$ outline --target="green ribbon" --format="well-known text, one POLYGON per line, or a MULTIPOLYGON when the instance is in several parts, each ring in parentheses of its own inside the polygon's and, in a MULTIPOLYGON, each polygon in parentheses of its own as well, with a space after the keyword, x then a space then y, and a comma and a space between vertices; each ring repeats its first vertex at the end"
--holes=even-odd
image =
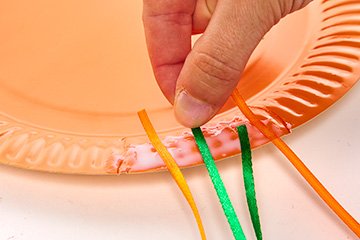
POLYGON ((256 236, 258 240, 262 240, 262 234, 260 220, 258 212, 254 180, 252 162, 251 149, 247 129, 245 125, 240 125, 237 129, 240 141, 242 156, 243 176, 246 193, 247 202, 253 226, 256 236))
POLYGON ((210 177, 215 189, 220 202, 233 234, 234 238, 237 240, 247 240, 244 234, 237 216, 228 195, 213 158, 210 151, 203 134, 200 128, 193 128, 192 131, 197 145, 202 156, 210 177))

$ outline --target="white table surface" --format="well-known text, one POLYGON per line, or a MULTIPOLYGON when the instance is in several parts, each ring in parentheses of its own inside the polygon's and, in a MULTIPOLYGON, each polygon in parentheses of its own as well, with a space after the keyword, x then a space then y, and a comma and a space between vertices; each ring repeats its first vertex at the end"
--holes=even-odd
MULTIPOLYGON (((106 177, 58 175, 22 170, 0 165, 0 240, 41 239, 55 240, 60 239, 160 239, 199 239, 197 227, 188 205, 168 173, 163 173, 106 177)), ((355 235, 341 222, 304 181, 289 163, 272 145, 268 144, 254 151, 253 155, 256 189, 264 239, 289 239, 294 240, 331 239, 356 239, 355 235)), ((360 83, 333 106, 318 117, 295 130, 284 139, 294 150, 341 204, 359 220, 360 214, 360 83)), ((232 235, 207 174, 204 166, 183 170, 197 202, 205 227, 208 239, 232 239, 232 235)), ((243 186, 241 165, 238 157, 217 163, 248 239, 255 239, 247 209, 243 186)))

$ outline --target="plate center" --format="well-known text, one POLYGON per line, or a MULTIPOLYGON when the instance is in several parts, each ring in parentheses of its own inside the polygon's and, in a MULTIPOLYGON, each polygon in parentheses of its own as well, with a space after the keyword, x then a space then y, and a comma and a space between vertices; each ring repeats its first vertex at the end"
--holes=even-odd
POLYGON ((10 89, 25 98, 50 107, 66 110, 102 113, 121 114, 135 113, 137 109, 145 107, 151 110, 169 106, 156 85, 153 76, 147 54, 141 19, 141 1, 56 1, 37 0, 29 2, 25 1, 3 1, 0 5, 0 32, 3 37, 0 41, 0 86, 10 89))

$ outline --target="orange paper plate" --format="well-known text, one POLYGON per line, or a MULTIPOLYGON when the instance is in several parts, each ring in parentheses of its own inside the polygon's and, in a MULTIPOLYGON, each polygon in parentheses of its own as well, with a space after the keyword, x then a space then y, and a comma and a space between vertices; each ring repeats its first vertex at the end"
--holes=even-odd
MULTIPOLYGON (((52 172, 86 174, 108 174, 142 172, 164 169, 164 164, 150 144, 135 113, 140 109, 146 108, 158 132, 180 166, 192 166, 202 162, 189 130, 180 126, 174 118, 171 105, 163 97, 154 80, 147 54, 141 20, 142 8, 140 1, 79 1, 15 0, 0 2, 0 163, 23 168, 52 172)), ((285 18, 265 37, 252 56, 238 87, 247 102, 265 123, 281 135, 313 118, 327 108, 348 91, 360 76, 360 2, 351 0, 317 0, 303 10, 285 18)), ((235 126, 248 123, 230 100, 219 114, 203 128, 215 159, 222 159, 240 152, 235 126)), ((252 148, 265 144, 268 140, 250 125, 249 130, 252 148)))

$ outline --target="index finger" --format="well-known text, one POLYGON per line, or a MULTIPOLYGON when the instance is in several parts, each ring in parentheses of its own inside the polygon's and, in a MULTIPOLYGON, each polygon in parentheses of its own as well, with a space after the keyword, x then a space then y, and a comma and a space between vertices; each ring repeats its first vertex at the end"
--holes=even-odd
POLYGON ((150 58, 156 79, 162 91, 169 101, 173 104, 176 84, 176 81, 186 58, 191 49, 192 21, 192 17, 195 7, 195 0, 143 0, 143 20, 147 45, 150 58))

